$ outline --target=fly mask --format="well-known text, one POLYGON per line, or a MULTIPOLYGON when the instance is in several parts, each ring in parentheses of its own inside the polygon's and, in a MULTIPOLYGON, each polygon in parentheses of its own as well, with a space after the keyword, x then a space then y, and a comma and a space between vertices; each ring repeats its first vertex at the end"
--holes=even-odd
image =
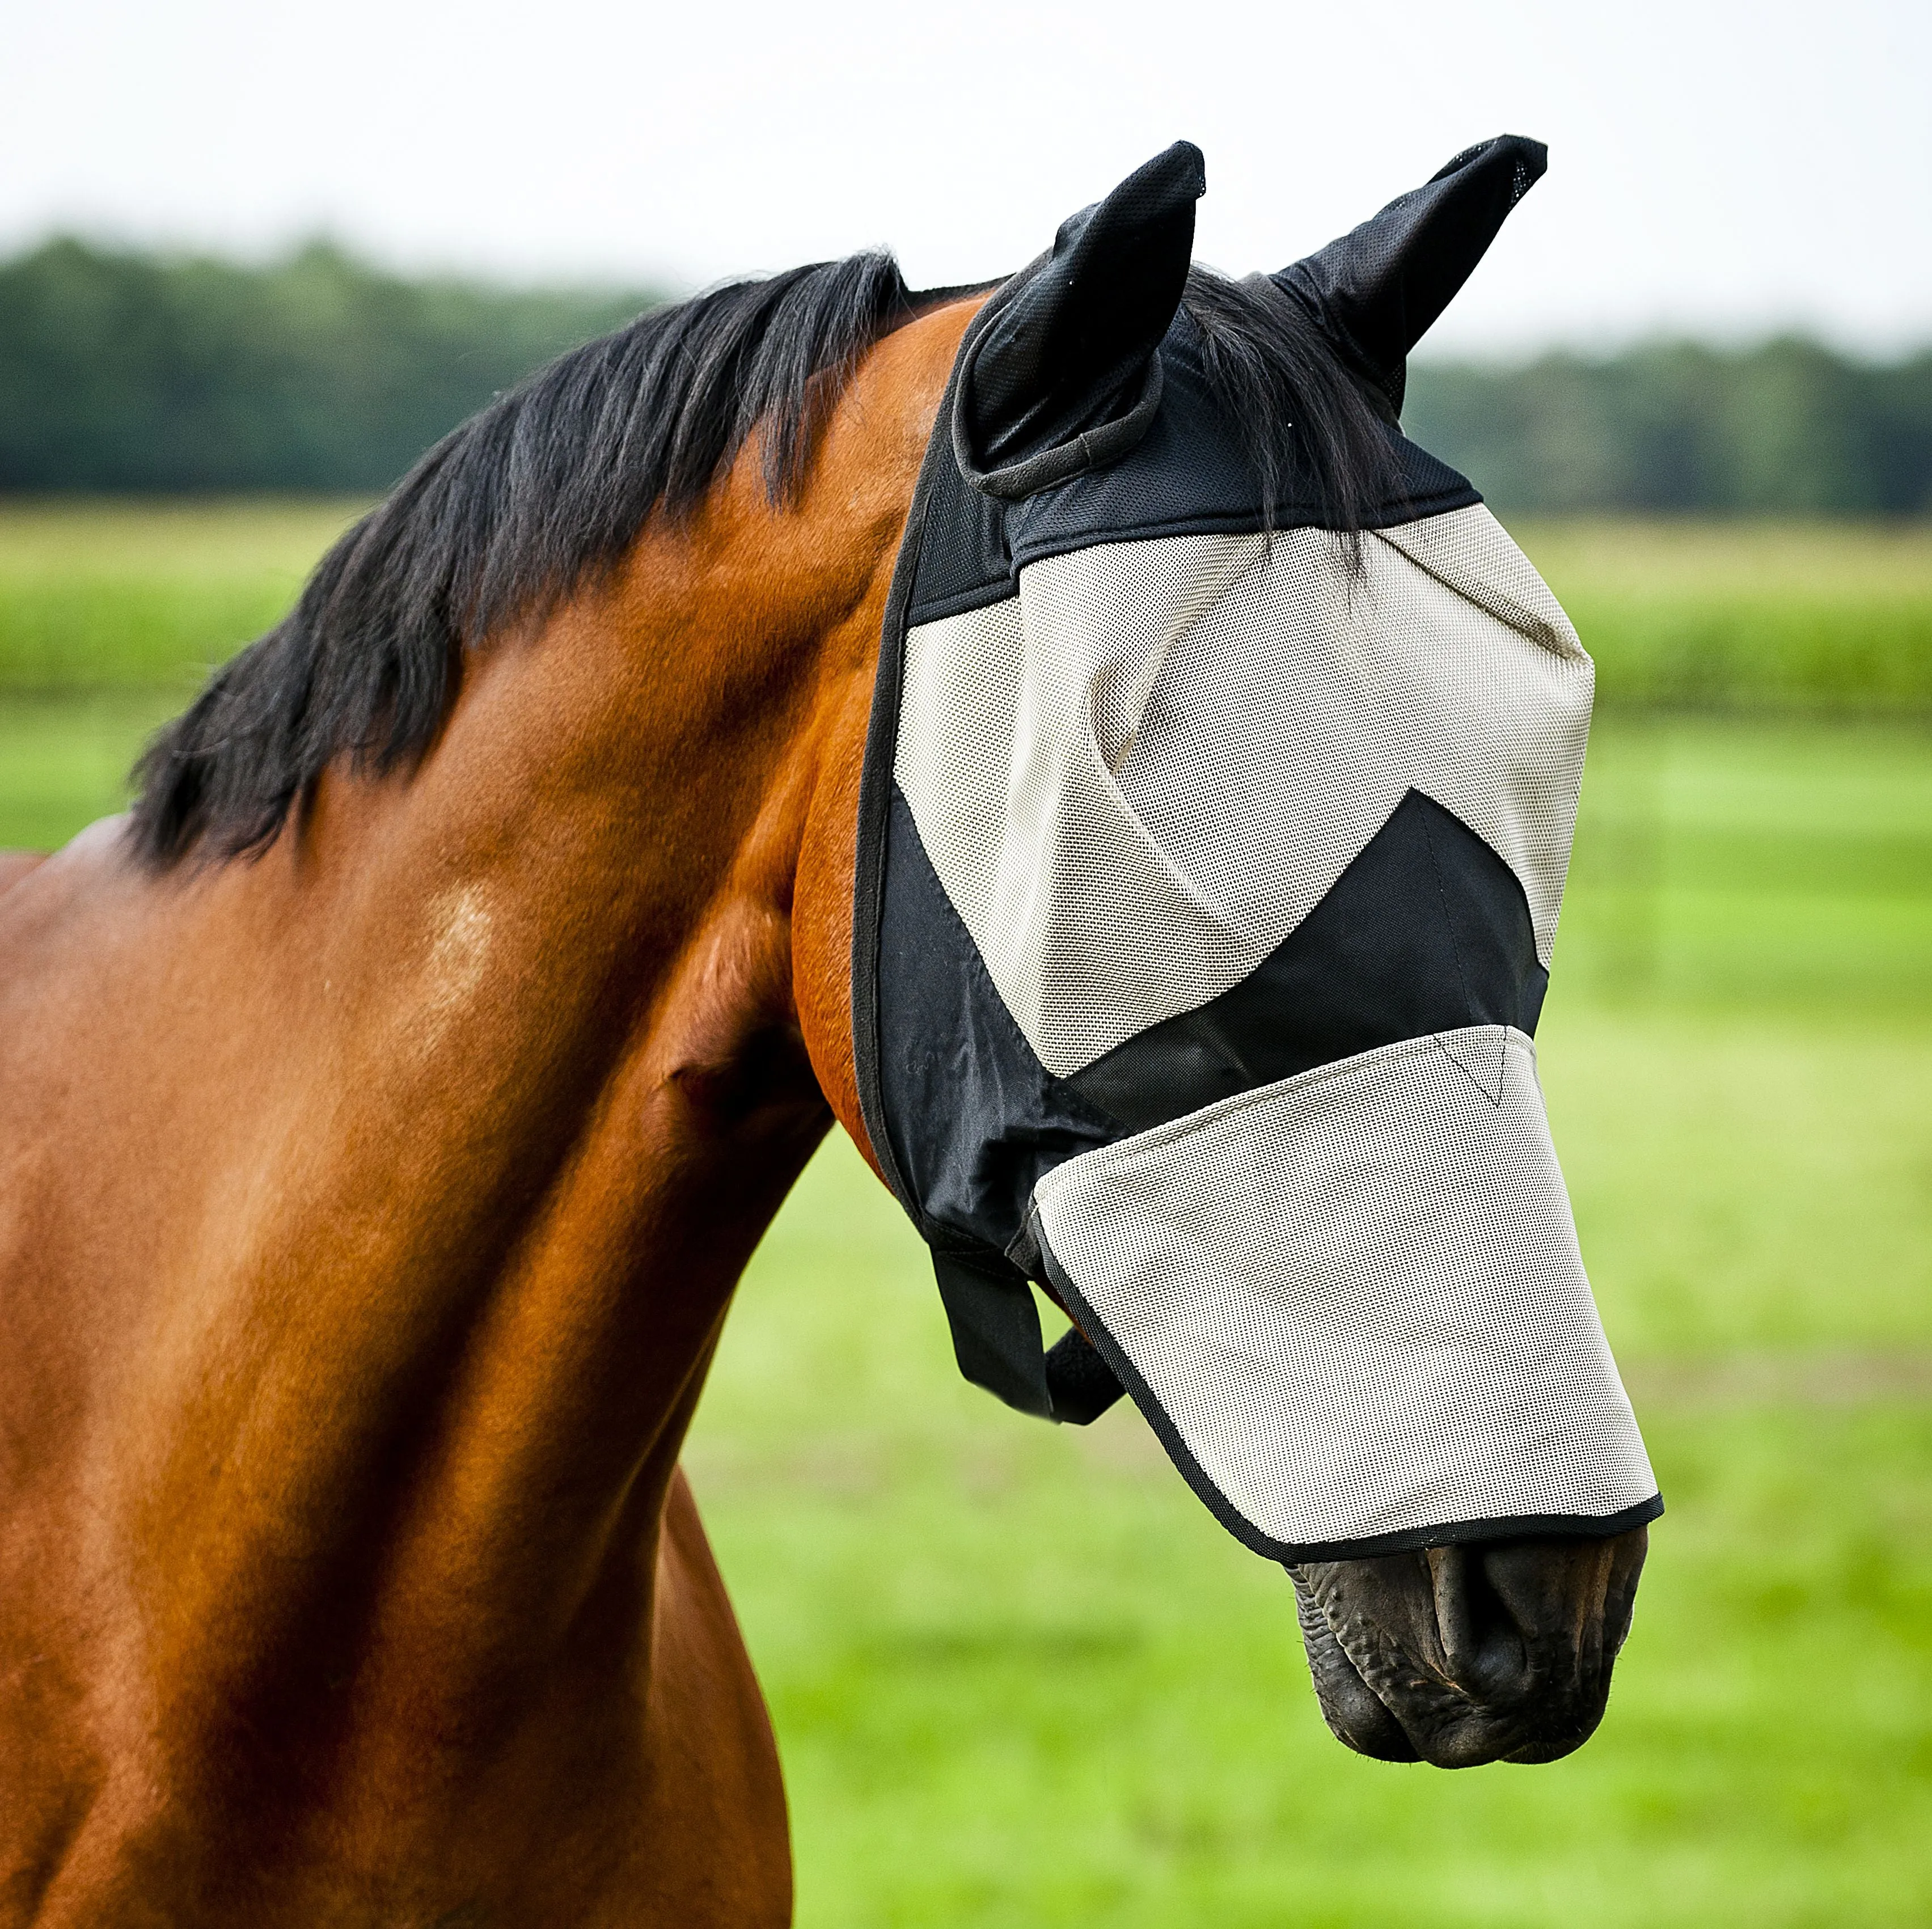
POLYGON ((1180 143, 1064 226, 1052 249, 994 294, 965 335, 919 483, 886 617, 861 803, 854 968, 861 1102, 879 1162, 932 1250, 962 1372, 1018 1408, 1084 1423, 1126 1390, 1203 1500, 1246 1545, 1278 1559, 1330 1558, 1529 1532, 1618 1532, 1660 1513, 1655 1482, 1594 1307, 1542 1104, 1533 1040, 1570 854, 1594 671, 1563 610, 1466 481, 1398 433, 1405 361, 1544 165, 1540 145, 1508 136, 1474 148, 1351 235, 1271 280, 1375 413, 1388 466, 1359 533, 1342 534, 1297 434, 1264 493, 1185 304, 1202 157, 1180 143), (1045 1354, 1031 1280, 1049 1288, 1076 1325, 1045 1354))

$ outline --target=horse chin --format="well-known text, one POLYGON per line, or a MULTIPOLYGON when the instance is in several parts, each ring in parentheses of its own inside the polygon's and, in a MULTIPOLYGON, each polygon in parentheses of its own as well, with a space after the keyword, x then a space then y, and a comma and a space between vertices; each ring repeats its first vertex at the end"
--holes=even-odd
POLYGON ((1500 1760, 1528 1764, 1556 1760, 1576 1749, 1594 1732, 1604 1713, 1615 1658, 1627 1635, 1648 1537, 1642 1529, 1610 1538, 1557 1537, 1425 1550, 1375 1558, 1290 1565, 1299 1618, 1318 1700, 1330 1730, 1350 1749, 1376 1759, 1460 1768, 1500 1760))

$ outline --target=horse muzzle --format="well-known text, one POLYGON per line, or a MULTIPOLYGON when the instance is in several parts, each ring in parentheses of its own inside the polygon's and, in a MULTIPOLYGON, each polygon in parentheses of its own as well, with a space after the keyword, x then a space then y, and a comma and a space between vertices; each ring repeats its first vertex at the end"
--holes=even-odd
POLYGON ((1460 1768, 1498 1760, 1534 1763, 1560 1759, 1586 1742, 1603 1718, 1616 1658, 1628 1635, 1648 1539, 1642 1527, 1605 1538, 1560 1536, 1475 1543, 1372 1558, 1289 1564, 1301 1628, 1320 1703, 1331 1732, 1354 1751, 1378 1759, 1460 1768))

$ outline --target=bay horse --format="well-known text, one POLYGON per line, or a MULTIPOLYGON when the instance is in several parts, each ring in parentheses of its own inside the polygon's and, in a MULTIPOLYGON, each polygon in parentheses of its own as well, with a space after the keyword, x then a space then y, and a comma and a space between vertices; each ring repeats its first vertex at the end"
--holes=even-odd
MULTIPOLYGON (((678 1458, 738 1276, 782 1200, 835 1120, 875 1164, 855 1083, 852 990, 854 829, 882 621, 916 477, 962 338, 989 291, 910 292, 888 258, 863 256, 718 290, 570 354, 452 434, 328 556, 284 624, 228 664, 147 754, 134 810, 0 878, 0 1922, 35 1925, 780 1924, 791 1910, 786 1808, 767 1715, 678 1458)), ((1643 1557, 1642 1530, 1439 1546, 1299 1568, 1296 1593, 1324 1711, 1350 1746, 1396 1760, 1550 1760, 1595 1726, 1643 1557)), ((1194 282, 1200 307, 1239 321, 1236 284, 1194 282)))

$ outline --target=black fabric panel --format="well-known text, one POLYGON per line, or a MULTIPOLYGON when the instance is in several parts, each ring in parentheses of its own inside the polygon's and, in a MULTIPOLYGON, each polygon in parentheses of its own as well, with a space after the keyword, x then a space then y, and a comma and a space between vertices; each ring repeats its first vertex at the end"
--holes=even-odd
POLYGON ((1070 1328, 1045 1355, 1045 1370, 1054 1418, 1064 1424, 1086 1425, 1117 1403, 1125 1389, 1103 1358, 1076 1328, 1070 1328))
POLYGON ((1216 999, 1142 1031, 1064 1082, 1132 1131, 1142 1131, 1257 1086, 1400 1040, 1470 1025, 1502 1023, 1533 1035, 1546 986, 1526 894, 1514 873, 1487 844, 1442 806, 1412 789, 1308 917, 1250 976, 1216 999))
POLYGON ((934 1268, 962 1376, 1018 1410, 1060 1424, 1085 1426, 1119 1401, 1124 1389, 1100 1354, 1072 1328, 1045 1352, 1034 1290, 1025 1276, 1002 1260, 934 1251, 934 1268))
POLYGON ((1067 1085, 1046 1072, 1005 1006, 968 932, 932 869, 903 794, 892 788, 877 978, 879 1083, 894 1156, 928 1242, 968 1251, 976 1246, 1001 1255, 1017 1235, 1034 1184, 1046 1170, 1119 1137, 1119 1127, 1067 1085))
MULTIPOLYGON (((1191 533, 1247 533, 1262 529, 1327 526, 1331 519, 1311 473, 1291 464, 1276 501, 1265 509, 1257 499, 1256 478, 1234 431, 1215 404, 1202 362, 1198 332, 1184 310, 1178 316, 1160 350, 1163 381, 1160 407, 1141 442, 1120 460, 1010 504, 984 495, 952 469, 932 475, 930 506, 907 616, 910 624, 922 623, 1016 595, 1018 572, 1028 563, 1095 544, 1191 533)), ((1390 428, 1388 433, 1400 483, 1368 520, 1370 526, 1390 526, 1478 503, 1482 498, 1465 478, 1390 428)))
MULTIPOLYGON (((1299 461, 1289 464, 1270 516, 1257 499, 1256 478, 1234 430, 1215 402, 1204 370, 1198 330, 1184 310, 1177 319, 1162 348, 1164 382, 1162 407, 1140 445, 1121 460, 1015 505, 1010 537, 1016 571, 1034 560, 1104 542, 1195 532, 1247 532, 1272 525, 1279 529, 1330 526, 1333 520, 1311 471, 1299 461)), ((1388 526, 1474 504, 1481 498, 1464 477, 1388 428, 1401 484, 1367 520, 1370 526, 1388 526)))
POLYGON ((1016 573, 1008 536, 1008 519, 1014 506, 986 494, 967 484, 949 458, 946 470, 932 478, 933 505, 924 533, 908 616, 908 625, 920 624, 1016 595, 1016 573))
POLYGON ((996 1255, 986 1258, 934 1250, 934 1268, 962 1376, 1019 1410, 1046 1419, 1056 1417, 1037 1307, 1030 1282, 996 1255))

